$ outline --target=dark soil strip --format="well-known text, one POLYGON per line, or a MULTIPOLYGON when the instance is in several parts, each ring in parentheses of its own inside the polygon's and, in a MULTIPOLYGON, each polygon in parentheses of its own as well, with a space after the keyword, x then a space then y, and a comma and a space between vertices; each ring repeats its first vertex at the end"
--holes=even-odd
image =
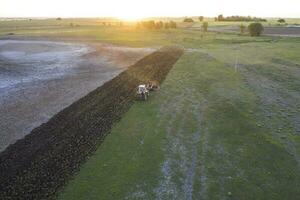
POLYGON ((113 124, 121 118, 122 114, 126 112, 134 102, 135 96, 135 91, 138 84, 143 83, 149 80, 155 80, 161 83, 165 78, 169 71, 182 54, 184 50, 174 47, 165 47, 145 57, 113 79, 63 110, 53 117, 46 123, 35 129, 23 139, 10 146, 0 154, 0 199, 53 199, 57 190, 68 182, 70 178, 79 168, 80 164, 84 162, 97 148, 101 143, 109 132, 113 124))

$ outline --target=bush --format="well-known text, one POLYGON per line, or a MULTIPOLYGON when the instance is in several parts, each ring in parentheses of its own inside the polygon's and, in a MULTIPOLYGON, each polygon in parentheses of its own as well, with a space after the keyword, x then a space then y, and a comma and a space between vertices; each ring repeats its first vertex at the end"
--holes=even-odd
POLYGON ((276 20, 280 23, 285 23, 285 19, 281 19, 283 18, 276 20))
POLYGON ((193 22, 195 21, 191 18, 186 18, 182 21, 185 22, 189 22, 187 23, 193 22))
POLYGON ((262 24, 257 22, 253 23, 252 23, 248 26, 248 30, 251 36, 260 36, 264 29, 262 24))
POLYGON ((203 22, 202 27, 203 32, 207 32, 208 28, 208 22, 203 22))
POLYGON ((198 18, 201 23, 204 19, 204 17, 203 16, 199 16, 199 18, 198 18))
POLYGON ((242 24, 239 26, 240 30, 240 34, 244 34, 246 30, 246 26, 242 24))

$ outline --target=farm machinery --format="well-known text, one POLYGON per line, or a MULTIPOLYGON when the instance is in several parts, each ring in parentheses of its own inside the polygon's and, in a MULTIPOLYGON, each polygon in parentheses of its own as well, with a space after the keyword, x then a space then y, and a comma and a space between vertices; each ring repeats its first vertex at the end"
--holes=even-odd
POLYGON ((153 81, 152 81, 146 84, 142 84, 137 87, 137 97, 138 95, 139 99, 141 99, 145 101, 146 101, 149 96, 150 92, 151 91, 155 91, 159 89, 159 84, 157 82, 153 81))

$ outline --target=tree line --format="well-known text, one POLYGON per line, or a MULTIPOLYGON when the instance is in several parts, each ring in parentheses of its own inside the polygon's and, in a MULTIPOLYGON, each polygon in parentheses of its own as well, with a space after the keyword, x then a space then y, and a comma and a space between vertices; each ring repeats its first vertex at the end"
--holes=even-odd
POLYGON ((167 22, 157 21, 157 22, 153 20, 148 20, 150 21, 145 21, 137 22, 136 28, 137 27, 138 29, 142 28, 151 29, 163 29, 163 28, 167 29, 171 28, 169 29, 176 29, 177 27, 177 26, 176 22, 172 21, 167 22))
POLYGON ((232 16, 224 17, 222 14, 215 17, 215 21, 242 21, 247 22, 252 21, 261 22, 265 22, 268 20, 261 18, 246 16, 232 16))

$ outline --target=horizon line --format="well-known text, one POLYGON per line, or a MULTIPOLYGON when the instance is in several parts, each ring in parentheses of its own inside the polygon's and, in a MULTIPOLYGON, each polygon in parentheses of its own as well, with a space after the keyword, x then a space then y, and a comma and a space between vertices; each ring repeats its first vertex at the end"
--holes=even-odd
MULTIPOLYGON (((0 16, 0 18, 13 19, 18 19, 16 18, 23 19, 31 19, 29 18, 35 19, 33 18, 40 19, 53 19, 57 18, 74 19, 80 19, 84 18, 85 19, 100 18, 104 18, 121 19, 121 17, 115 16, 0 16)), ((190 17, 192 18, 202 16, 205 18, 214 18, 218 16, 219 15, 213 16, 195 15, 183 15, 181 16, 150 16, 142 17, 139 19, 156 18, 183 18, 190 17)), ((251 17, 272 19, 273 18, 280 18, 295 19, 299 19, 300 17, 293 17, 275 16, 263 16, 245 15, 222 15, 225 17, 234 16, 238 16, 251 17)))

